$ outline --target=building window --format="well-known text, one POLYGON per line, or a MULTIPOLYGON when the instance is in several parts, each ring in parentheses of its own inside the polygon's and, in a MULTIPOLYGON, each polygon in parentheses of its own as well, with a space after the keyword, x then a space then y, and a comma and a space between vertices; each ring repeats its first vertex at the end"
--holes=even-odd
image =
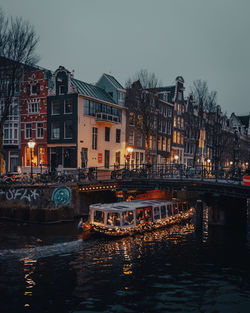
POLYGON ((177 139, 177 135, 175 130, 174 129, 173 136, 173 143, 174 143, 178 142, 176 141, 177 139))
POLYGON ((39 155, 39 164, 40 166, 45 165, 46 165, 46 151, 44 147, 39 147, 39 151, 38 149, 39 155))
POLYGON ((25 139, 28 139, 32 138, 32 124, 31 123, 27 123, 26 125, 25 123, 25 139))
POLYGON ((158 150, 161 150, 162 149, 161 145, 162 147, 161 141, 162 143, 162 138, 163 137, 159 136, 157 142, 158 140, 158 150))
POLYGON ((167 151, 170 152, 171 146, 171 140, 172 139, 168 138, 167 143, 167 151))
POLYGON ((60 139, 60 121, 52 121, 51 124, 51 139, 60 139))
POLYGON ((66 99, 64 102, 64 113, 67 114, 71 114, 73 111, 73 103, 72 99, 66 99))
POLYGON ((174 117, 174 121, 173 126, 176 127, 176 117, 174 117))
POLYGON ((10 123, 5 123, 3 129, 3 143, 6 144, 18 144, 18 125, 17 123, 13 123, 9 122, 10 123))
POLYGON ((140 147, 138 148, 142 147, 142 134, 138 133, 137 134, 137 147, 140 147))
POLYGON ((121 129, 116 129, 116 143, 120 143, 121 137, 121 129))
POLYGON ((60 84, 59 87, 59 95, 63 95, 65 93, 65 89, 63 84, 60 84))
POLYGON ((44 136, 44 134, 43 129, 44 131, 43 123, 37 123, 36 134, 36 138, 43 138, 44 136))
POLYGON ((184 129, 184 119, 182 117, 181 122, 181 128, 184 129))
POLYGON ((129 131, 128 140, 128 144, 133 146, 134 144, 134 132, 133 131, 129 131))
POLYGON ((92 148, 93 150, 97 150, 97 142, 98 136, 97 138, 98 134, 98 129, 94 127, 92 129, 92 148))
POLYGON ((37 95, 37 93, 38 87, 37 89, 37 84, 31 84, 31 89, 30 87, 31 93, 31 95, 37 95))
POLYGON ((151 134, 149 137, 149 149, 152 149, 152 144, 153 138, 151 134))
POLYGON ((54 101, 52 101, 51 106, 51 114, 54 115, 59 115, 60 113, 60 102, 56 100, 54 101))
POLYGON ((29 103, 28 106, 28 113, 30 114, 39 113, 40 111, 40 103, 38 102, 31 102, 33 103, 29 103))
POLYGON ((162 150, 165 151, 166 151, 166 139, 164 136, 162 139, 162 150))
POLYGON ((177 135, 177 139, 176 141, 179 145, 180 143, 180 132, 178 130, 177 135))
POLYGON ((178 115, 177 122, 177 126, 179 129, 181 125, 180 122, 180 117, 178 115))
POLYGON ((134 126, 135 124, 135 114, 131 112, 129 114, 129 124, 130 126, 134 126))
POLYGON ((110 127, 105 127, 105 141, 110 141, 110 127))
POLYGON ((119 150, 117 153, 116 151, 115 158, 116 165, 120 166, 121 154, 119 150))
POLYGON ((143 126, 143 116, 142 115, 138 115, 137 123, 138 127, 142 128, 143 126))
POLYGON ((183 96, 182 92, 179 91, 178 94, 178 100, 181 101, 183 100, 183 96))
POLYGON ((68 120, 64 122, 64 138, 67 139, 72 139, 73 135, 73 124, 72 120, 68 120))

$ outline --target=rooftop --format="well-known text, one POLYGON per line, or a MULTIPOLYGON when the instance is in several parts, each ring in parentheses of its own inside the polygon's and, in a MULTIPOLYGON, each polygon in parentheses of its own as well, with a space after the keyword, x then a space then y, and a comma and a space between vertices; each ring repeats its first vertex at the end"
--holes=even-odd
POLYGON ((78 88, 78 92, 83 95, 84 95, 97 99, 114 104, 116 104, 116 103, 110 95, 103 89, 94 85, 87 83, 81 81, 74 78, 71 79, 72 84, 78 88))

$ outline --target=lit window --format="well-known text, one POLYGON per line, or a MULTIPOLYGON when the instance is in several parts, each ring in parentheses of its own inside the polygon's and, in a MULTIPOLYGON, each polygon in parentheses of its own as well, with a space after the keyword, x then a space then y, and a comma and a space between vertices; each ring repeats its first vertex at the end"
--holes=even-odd
POLYGON ((130 112, 129 115, 129 124, 130 126, 134 126, 135 124, 135 114, 130 112))
POLYGON ((60 121, 53 121, 51 124, 51 139, 60 139, 60 121))

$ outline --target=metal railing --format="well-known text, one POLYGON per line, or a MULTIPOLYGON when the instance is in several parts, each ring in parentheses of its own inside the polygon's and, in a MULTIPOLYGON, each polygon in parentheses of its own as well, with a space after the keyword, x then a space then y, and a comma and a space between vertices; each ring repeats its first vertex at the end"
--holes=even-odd
POLYGON ((235 184, 235 183, 242 184, 244 175, 250 175, 250 170, 246 169, 230 167, 221 167, 217 169, 202 165, 198 165, 194 167, 187 166, 183 164, 143 164, 136 166, 126 163, 127 164, 113 165, 108 168, 104 167, 91 167, 83 169, 77 169, 57 171, 41 173, 34 173, 32 178, 30 175, 24 174, 5 175, 0 178, 0 184, 38 184, 59 183, 63 184, 82 183, 86 183, 102 181, 136 180, 140 179, 147 180, 165 180, 169 179, 178 180, 185 180, 225 182, 235 184))

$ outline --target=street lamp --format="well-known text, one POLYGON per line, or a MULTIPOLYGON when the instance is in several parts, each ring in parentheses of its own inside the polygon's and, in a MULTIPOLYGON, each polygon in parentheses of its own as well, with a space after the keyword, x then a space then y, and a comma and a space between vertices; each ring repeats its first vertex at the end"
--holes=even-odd
POLYGON ((28 146, 30 150, 30 154, 31 162, 30 160, 31 164, 31 172, 30 174, 32 180, 33 177, 33 168, 32 164, 33 166, 32 161, 32 150, 35 146, 35 144, 36 144, 34 140, 31 139, 28 143, 28 146))
POLYGON ((176 164, 179 158, 179 156, 178 155, 174 155, 175 162, 176 164))
POLYGON ((208 165, 208 169, 210 173, 210 164, 211 160, 209 159, 207 159, 208 165))

